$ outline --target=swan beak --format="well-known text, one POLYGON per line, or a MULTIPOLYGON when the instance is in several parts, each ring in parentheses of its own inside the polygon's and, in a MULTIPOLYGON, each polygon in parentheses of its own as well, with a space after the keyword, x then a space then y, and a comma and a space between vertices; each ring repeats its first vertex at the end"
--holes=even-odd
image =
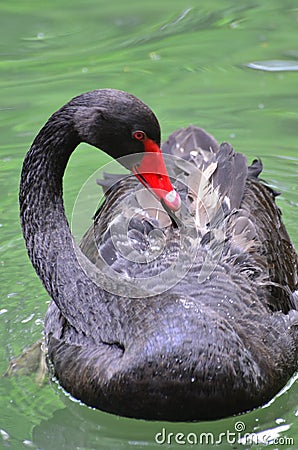
POLYGON ((181 201, 179 193, 174 189, 171 183, 160 148, 155 142, 147 138, 144 143, 145 153, 139 165, 134 167, 132 170, 134 174, 138 179, 156 198, 167 206, 170 210, 174 212, 179 210, 181 206, 181 201))
POLYGON ((174 212, 178 211, 181 207, 181 199, 179 193, 173 189, 173 190, 167 193, 162 199, 165 204, 170 210, 174 212))

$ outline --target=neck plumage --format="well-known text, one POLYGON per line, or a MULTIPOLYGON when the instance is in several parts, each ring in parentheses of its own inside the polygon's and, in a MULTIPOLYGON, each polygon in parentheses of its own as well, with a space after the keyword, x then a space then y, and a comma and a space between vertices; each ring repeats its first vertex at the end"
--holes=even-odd
POLYGON ((22 228, 29 256, 36 271, 50 295, 55 299, 55 278, 57 263, 57 255, 60 249, 69 249, 73 247, 72 238, 64 209, 62 193, 62 179, 69 157, 79 143, 79 139, 72 124, 72 117, 69 110, 62 109, 51 117, 36 137, 24 161, 21 177, 20 190, 20 211, 22 228))
POLYGON ((58 307, 62 315, 76 331, 84 334, 87 328, 95 338, 100 335, 102 339, 109 339, 110 304, 118 301, 117 296, 108 294, 115 292, 116 285, 118 296, 146 297, 147 293, 142 291, 142 286, 136 285, 122 278, 115 279, 115 274, 103 260, 101 268, 96 268, 83 254, 72 237, 64 209, 62 190, 62 179, 69 157, 81 140, 74 125, 75 112, 69 106, 63 108, 53 115, 42 129, 34 141, 31 148, 25 158, 21 175, 20 192, 20 212, 22 229, 31 262, 49 294, 58 307))

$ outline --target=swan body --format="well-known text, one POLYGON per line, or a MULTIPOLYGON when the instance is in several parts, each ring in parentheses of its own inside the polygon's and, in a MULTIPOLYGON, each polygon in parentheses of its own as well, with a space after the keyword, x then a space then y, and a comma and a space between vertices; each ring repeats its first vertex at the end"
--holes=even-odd
POLYGON ((52 368, 61 385, 74 396, 88 405, 110 412, 130 417, 157 420, 199 420, 214 419, 247 411, 267 402, 279 391, 298 368, 297 255, 281 219, 281 214, 275 203, 276 193, 258 178, 263 166, 258 159, 249 167, 245 158, 226 143, 218 145, 214 138, 202 129, 192 126, 174 132, 162 146, 165 164, 159 158, 160 129, 157 120, 149 108, 130 94, 114 90, 98 90, 76 97, 52 116, 36 138, 24 161, 20 189, 21 223, 30 259, 52 300, 45 318, 45 337, 52 368), (64 211, 62 195, 62 176, 71 153, 82 139, 116 157, 124 158, 133 175, 124 177, 108 174, 100 181, 106 197, 79 247, 71 235, 64 211), (152 165, 147 157, 150 152, 159 155, 152 165), (125 159, 132 154, 139 155, 131 162, 125 159), (160 170, 156 181, 153 167, 160 170))

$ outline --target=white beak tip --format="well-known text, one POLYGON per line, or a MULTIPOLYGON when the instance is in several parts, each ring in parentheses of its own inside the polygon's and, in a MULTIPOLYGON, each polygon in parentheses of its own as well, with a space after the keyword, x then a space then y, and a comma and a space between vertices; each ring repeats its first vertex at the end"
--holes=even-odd
POLYGON ((173 211, 177 211, 180 209, 181 205, 181 199, 179 193, 173 189, 173 190, 167 193, 163 199, 164 202, 169 209, 173 211))

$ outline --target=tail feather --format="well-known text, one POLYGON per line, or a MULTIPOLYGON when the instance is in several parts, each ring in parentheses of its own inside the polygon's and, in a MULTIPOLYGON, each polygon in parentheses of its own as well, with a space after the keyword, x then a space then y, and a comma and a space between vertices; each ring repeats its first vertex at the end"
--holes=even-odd
MULTIPOLYGON (((196 217, 196 221, 197 227, 203 231, 216 215, 221 207, 224 215, 228 212, 239 208, 242 200, 245 185, 248 174, 248 168, 246 159, 244 155, 234 152, 233 147, 227 143, 223 143, 219 146, 214 137, 202 129, 192 125, 186 128, 175 131, 163 145, 162 149, 166 153, 182 159, 176 160, 174 173, 178 178, 182 179, 188 188, 188 197, 190 204, 190 209, 196 217)), ((251 171, 254 175, 258 173, 259 167, 254 166, 251 171)))

